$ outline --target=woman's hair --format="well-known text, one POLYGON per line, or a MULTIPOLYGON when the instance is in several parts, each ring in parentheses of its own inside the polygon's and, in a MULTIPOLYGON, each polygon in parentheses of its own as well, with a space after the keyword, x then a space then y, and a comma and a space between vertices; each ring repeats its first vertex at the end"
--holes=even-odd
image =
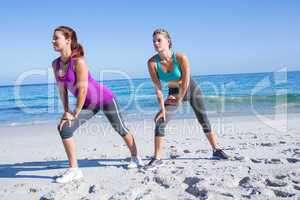
POLYGON ((171 37, 168 31, 162 28, 157 28, 159 29, 154 30, 153 35, 153 37, 158 34, 161 34, 165 36, 169 41, 169 47, 171 50, 172 46, 172 42, 171 37))
POLYGON ((84 56, 84 52, 83 47, 82 45, 78 43, 76 32, 71 28, 67 26, 58 26, 54 31, 54 32, 58 31, 62 32, 65 38, 67 39, 71 39, 71 49, 72 53, 71 58, 75 58, 82 57, 84 56))

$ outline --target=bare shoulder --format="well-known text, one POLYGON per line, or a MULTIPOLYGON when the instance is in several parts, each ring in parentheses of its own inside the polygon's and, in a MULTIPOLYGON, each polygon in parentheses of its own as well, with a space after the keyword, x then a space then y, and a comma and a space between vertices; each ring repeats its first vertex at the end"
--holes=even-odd
POLYGON ((150 67, 153 68, 151 67, 155 67, 156 64, 155 57, 157 55, 153 55, 153 56, 149 58, 147 62, 149 68, 150 67))
POLYGON ((87 66, 86 62, 84 57, 77 57, 79 58, 74 58, 75 63, 74 64, 74 68, 77 70, 83 70, 88 69, 87 66))
POLYGON ((81 66, 86 64, 86 62, 84 58, 85 57, 77 57, 79 58, 74 58, 75 64, 77 66, 81 66))
POLYGON ((150 64, 154 64, 155 62, 155 56, 157 55, 154 55, 148 59, 147 63, 150 64))
POLYGON ((184 53, 180 52, 176 52, 176 58, 177 60, 182 62, 183 61, 187 60, 188 59, 186 55, 184 53))

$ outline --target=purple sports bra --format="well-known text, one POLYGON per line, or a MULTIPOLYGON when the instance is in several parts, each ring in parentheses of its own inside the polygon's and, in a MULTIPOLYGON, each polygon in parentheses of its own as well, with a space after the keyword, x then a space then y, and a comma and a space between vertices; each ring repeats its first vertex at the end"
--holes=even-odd
MULTIPOLYGON (((105 105, 111 103, 114 97, 114 95, 112 91, 107 87, 99 83, 95 80, 92 77, 88 71, 88 84, 87 93, 83 108, 86 109, 98 109, 103 105, 105 105)), ((78 95, 78 88, 76 87, 77 81, 76 74, 74 70, 75 59, 71 59, 70 60, 67 65, 68 65, 65 73, 63 76, 59 73, 60 67, 60 58, 58 58, 56 62, 55 75, 57 82, 64 85, 77 99, 78 95)))

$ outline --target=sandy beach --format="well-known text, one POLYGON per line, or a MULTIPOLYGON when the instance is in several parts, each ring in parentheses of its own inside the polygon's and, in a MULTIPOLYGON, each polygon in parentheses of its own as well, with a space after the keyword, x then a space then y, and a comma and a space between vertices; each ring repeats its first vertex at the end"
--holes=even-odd
MULTIPOLYGON (((237 116, 211 119, 211 123, 215 128, 220 146, 232 157, 226 161, 211 160, 212 153, 204 134, 195 119, 178 119, 171 121, 167 129, 163 151, 163 158, 165 165, 155 171, 145 171, 141 169, 126 170, 126 165, 129 158, 129 152, 120 137, 110 126, 106 120, 95 118, 91 120, 76 132, 77 153, 80 166, 84 174, 83 180, 65 184, 54 183, 54 178, 65 170, 67 166, 66 156, 59 136, 57 132, 55 123, 15 126, 0 126, 1 135, 0 146, 0 199, 79 199, 83 200, 92 199, 300 199, 300 114, 289 114, 287 118, 283 115, 274 119, 270 116, 265 116, 272 120, 271 125, 253 116, 237 116)), ((139 149, 139 154, 146 163, 153 154, 153 120, 137 121, 126 122, 134 135, 139 149)))
POLYGON ((1 27, 0 120, 0 200, 211 200, 300 200, 300 44, 300 0, 236 1, 71 1, 11 1, 1 1, 0 14, 1 27), (72 121, 73 126, 66 127, 65 121, 72 121), (74 137, 76 146, 72 140, 61 140, 74 137), (62 130, 56 130, 59 122, 62 130), (74 159, 74 145, 76 149, 76 159, 74 159), (158 137, 164 135, 163 143, 158 137))

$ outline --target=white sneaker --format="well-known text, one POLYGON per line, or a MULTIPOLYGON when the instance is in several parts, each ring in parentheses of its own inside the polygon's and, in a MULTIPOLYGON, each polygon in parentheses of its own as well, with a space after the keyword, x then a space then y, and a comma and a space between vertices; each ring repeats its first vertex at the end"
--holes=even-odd
POLYGON ((66 170, 62 175, 57 178, 56 178, 55 182, 60 183, 66 183, 83 178, 83 174, 81 170, 78 168, 70 168, 66 170))
POLYGON ((127 166, 128 170, 129 169, 137 168, 143 166, 143 163, 140 157, 138 156, 132 156, 130 162, 127 166))

